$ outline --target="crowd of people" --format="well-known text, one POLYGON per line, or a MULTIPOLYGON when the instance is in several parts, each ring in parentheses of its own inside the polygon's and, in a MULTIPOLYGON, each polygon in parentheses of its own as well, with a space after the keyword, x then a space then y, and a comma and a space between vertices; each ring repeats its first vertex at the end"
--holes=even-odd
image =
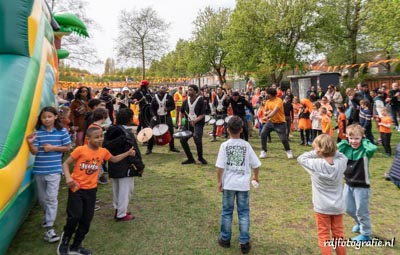
MULTIPOLYGON (((290 89, 283 91, 274 84, 265 89, 257 88, 249 81, 244 92, 218 86, 214 89, 204 86, 191 85, 175 87, 172 94, 164 84, 151 92, 148 80, 143 80, 135 91, 125 87, 116 96, 111 88, 105 87, 97 92, 84 85, 72 92, 57 94, 58 108, 48 106, 42 109, 34 132, 26 138, 32 154, 36 155, 33 171, 37 184, 40 204, 44 210, 42 226, 46 228, 44 239, 49 242, 59 242, 57 254, 92 254, 90 250, 80 246, 87 233, 96 208, 96 198, 97 184, 107 184, 108 180, 102 172, 106 171, 112 180, 113 192, 114 219, 119 222, 134 220, 134 216, 128 209, 134 186, 133 176, 141 176, 145 167, 135 135, 147 128, 153 129, 161 124, 167 125, 169 152, 181 153, 175 145, 174 133, 188 130, 190 135, 178 138, 187 159, 181 162, 183 165, 199 163, 208 164, 203 151, 204 126, 208 123, 213 125, 210 142, 226 139, 221 145, 216 164, 218 171, 218 188, 223 194, 223 205, 221 217, 221 233, 217 243, 226 249, 230 247, 233 202, 236 196, 240 225, 239 239, 243 253, 250 252, 249 217, 249 195, 251 170, 254 169, 253 181, 259 183, 258 173, 262 158, 267 158, 267 144, 271 142, 271 132, 275 130, 289 159, 294 158, 290 145, 293 132, 300 132, 300 145, 313 147, 313 151, 301 155, 297 160, 312 175, 314 208, 317 215, 319 243, 323 254, 330 254, 323 244, 332 229, 334 238, 344 238, 342 216, 344 210, 357 222, 352 231, 360 234, 353 240, 364 241, 370 240, 371 230, 368 208, 369 192, 368 161, 376 150, 376 144, 382 144, 387 156, 392 155, 390 142, 393 122, 395 131, 400 131, 397 116, 400 111, 400 89, 395 81, 392 85, 392 90, 388 90, 385 84, 370 92, 367 84, 359 84, 356 89, 347 88, 343 96, 337 86, 329 85, 326 92, 320 87, 311 86, 303 99, 292 94, 290 89), (57 198, 61 177, 62 172, 68 187, 67 220, 60 238, 55 231, 54 226, 58 204, 57 198), (258 158, 248 142, 251 137, 260 138, 261 151, 258 158), (139 122, 136 130, 132 130, 134 114, 131 107, 139 107, 139 122), (193 138, 197 153, 197 162, 188 143, 193 138), (375 140, 371 130, 374 121, 379 132, 379 138, 375 140), (62 164, 62 155, 72 150, 68 158, 62 164), (330 191, 317 192, 325 185, 330 186, 330 191), (332 206, 328 198, 337 196, 332 206), (346 183, 343 190, 341 184, 343 175, 346 183), (360 151, 355 159, 353 151, 360 151), (75 164, 71 174, 69 167, 75 164)), ((399 187, 400 180, 399 167, 395 163, 393 169, 386 177, 399 187)), ((157 157, 153 153, 155 140, 151 139, 142 144, 147 147, 146 157, 157 157)), ((346 254, 346 248, 339 247, 336 254, 346 254)))

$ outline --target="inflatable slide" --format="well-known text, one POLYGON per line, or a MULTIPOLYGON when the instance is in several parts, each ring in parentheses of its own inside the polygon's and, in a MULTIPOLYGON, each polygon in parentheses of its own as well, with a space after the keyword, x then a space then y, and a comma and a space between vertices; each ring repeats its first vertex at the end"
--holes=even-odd
POLYGON ((53 29, 61 29, 53 18, 45 1, 41 0, 13 0, 11 1, 0 1, 0 139, 0 254, 4 254, 18 229, 34 204, 36 198, 34 184, 31 174, 31 169, 34 159, 24 138, 33 131, 36 123, 38 114, 41 108, 47 105, 53 105, 58 72, 58 58, 53 29))

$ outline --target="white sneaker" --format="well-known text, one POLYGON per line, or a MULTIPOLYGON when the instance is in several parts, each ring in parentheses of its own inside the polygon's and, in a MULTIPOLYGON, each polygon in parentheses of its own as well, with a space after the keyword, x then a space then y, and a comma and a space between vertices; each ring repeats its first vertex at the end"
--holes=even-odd
POLYGON ((288 159, 293 159, 293 154, 292 150, 290 150, 286 151, 286 152, 288 159))
POLYGON ((266 151, 262 150, 260 154, 259 158, 266 158, 267 156, 266 151))
POLYGON ((55 229, 51 229, 45 232, 44 233, 44 240, 48 241, 50 243, 56 242, 60 240, 60 238, 56 233, 54 230, 55 229))

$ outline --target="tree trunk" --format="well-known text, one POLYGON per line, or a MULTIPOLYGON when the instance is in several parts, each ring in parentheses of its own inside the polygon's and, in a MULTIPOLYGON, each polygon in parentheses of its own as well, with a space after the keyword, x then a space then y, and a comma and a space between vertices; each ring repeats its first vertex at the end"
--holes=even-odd
POLYGON ((214 67, 218 75, 219 82, 221 86, 226 83, 226 69, 224 68, 220 68, 214 67), (221 70, 221 69, 223 69, 222 73, 221 70))
POLYGON ((145 56, 144 43, 142 40, 142 46, 141 51, 142 57, 141 55, 142 59, 142 80, 145 80, 146 75, 145 72, 146 72, 145 69, 146 63, 145 56))

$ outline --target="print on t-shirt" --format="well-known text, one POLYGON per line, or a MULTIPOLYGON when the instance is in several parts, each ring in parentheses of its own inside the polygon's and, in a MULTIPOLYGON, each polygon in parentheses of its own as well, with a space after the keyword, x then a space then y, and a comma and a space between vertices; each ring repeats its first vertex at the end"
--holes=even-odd
POLYGON ((238 175, 245 175, 245 156, 247 152, 247 147, 245 146, 236 145, 234 146, 227 146, 226 148, 227 162, 227 167, 226 172, 231 172, 238 175))
POLYGON ((98 157, 91 160, 86 160, 85 162, 81 162, 80 165, 80 170, 82 171, 86 171, 87 176, 88 175, 91 175, 95 173, 95 172, 99 170, 99 166, 98 166, 100 161, 99 157, 98 157))

